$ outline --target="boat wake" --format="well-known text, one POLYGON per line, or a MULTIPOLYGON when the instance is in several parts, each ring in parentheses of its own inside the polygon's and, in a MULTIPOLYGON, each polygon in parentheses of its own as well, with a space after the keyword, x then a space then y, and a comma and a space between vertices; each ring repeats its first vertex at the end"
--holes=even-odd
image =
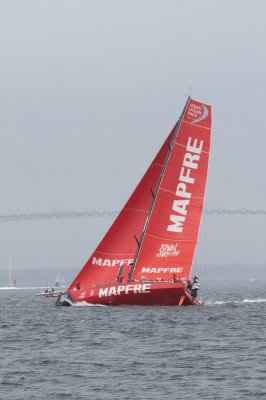
POLYGON ((108 306, 100 304, 96 304, 88 303, 84 301, 80 302, 78 302, 71 304, 75 307, 108 307, 108 306))
POLYGON ((261 303, 266 302, 266 299, 260 298, 256 299, 245 299, 241 302, 246 303, 261 303))
POLYGON ((215 302, 210 301, 206 301, 205 304, 205 305, 210 306, 217 305, 221 305, 238 304, 255 303, 262 303, 266 302, 266 299, 262 298, 259 298, 255 299, 247 299, 235 301, 213 301, 215 302))

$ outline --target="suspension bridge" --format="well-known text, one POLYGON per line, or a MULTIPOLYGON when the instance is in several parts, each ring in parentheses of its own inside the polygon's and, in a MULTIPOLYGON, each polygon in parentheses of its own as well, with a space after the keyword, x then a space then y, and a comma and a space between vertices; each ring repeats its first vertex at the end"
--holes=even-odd
MULTIPOLYGON (((54 211, 40 212, 24 213, 0 214, 0 222, 21 221, 45 220, 58 219, 79 219, 84 218, 107 217, 116 217, 119 213, 119 211, 111 210, 100 211, 94 210, 85 210, 81 211, 54 211)), ((207 215, 250 215, 256 216, 257 215, 266 215, 266 209, 243 209, 204 209, 204 214, 207 215)))

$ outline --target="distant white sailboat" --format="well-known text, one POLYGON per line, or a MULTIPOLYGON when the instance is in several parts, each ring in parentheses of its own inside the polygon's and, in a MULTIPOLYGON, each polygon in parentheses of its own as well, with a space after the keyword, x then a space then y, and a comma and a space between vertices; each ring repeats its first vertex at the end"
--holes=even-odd
POLYGON ((61 272, 59 272, 56 277, 54 285, 54 287, 64 289, 62 288, 66 288, 65 284, 65 280, 61 272))
POLYGON ((38 297, 56 298, 65 291, 66 286, 64 286, 65 281, 63 275, 59 272, 56 277, 53 288, 48 286, 50 285, 47 285, 47 289, 41 292, 39 292, 35 295, 38 297))
POLYGON ((249 280, 251 281, 249 282, 253 282, 257 280, 259 278, 256 276, 252 276, 249 280))
POLYGON ((11 270, 12 266, 12 258, 10 255, 9 260, 9 274, 8 285, 10 289, 15 289, 16 287, 16 279, 12 279, 12 274, 11 270))

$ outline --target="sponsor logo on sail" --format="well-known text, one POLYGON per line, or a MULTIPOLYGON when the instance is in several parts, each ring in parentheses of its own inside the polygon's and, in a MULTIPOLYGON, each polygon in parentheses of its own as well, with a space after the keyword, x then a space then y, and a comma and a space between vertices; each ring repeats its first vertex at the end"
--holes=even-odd
POLYGON ((179 250, 177 250, 177 244, 162 244, 160 248, 158 253, 157 253, 156 257, 165 258, 169 257, 176 256, 179 254, 179 250))
POLYGON ((126 285, 122 285, 109 287, 101 288, 99 290, 99 297, 118 296, 123 294, 127 295, 131 293, 135 294, 142 293, 150 293, 150 290, 151 284, 138 284, 132 285, 134 284, 130 284, 126 285))
POLYGON ((142 267, 142 273, 151 274, 161 274, 172 273, 170 274, 177 273, 182 273, 183 271, 183 267, 142 267))
POLYGON ((132 264, 133 260, 134 259, 112 259, 92 257, 92 265, 95 265, 104 267, 129 266, 132 264))
POLYGON ((181 169, 178 183, 176 189, 176 193, 177 199, 173 200, 172 210, 173 212, 170 216, 171 224, 167 226, 167 231, 177 233, 182 233, 187 214, 187 208, 190 204, 191 194, 192 188, 195 182, 195 178, 192 176, 194 171, 198 168, 200 157, 203 147, 203 140, 194 139, 191 137, 189 137, 187 142, 186 151, 181 169))

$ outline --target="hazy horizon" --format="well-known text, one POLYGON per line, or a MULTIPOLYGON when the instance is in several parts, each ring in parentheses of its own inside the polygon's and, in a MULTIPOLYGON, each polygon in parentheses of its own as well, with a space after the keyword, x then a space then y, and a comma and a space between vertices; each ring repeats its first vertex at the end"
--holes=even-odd
MULTIPOLYGON (((227 282, 234 281, 245 281, 255 285, 257 281, 264 281, 266 278, 266 270, 265 265, 229 265, 225 266, 211 265, 198 265, 194 267, 194 272, 200 279, 201 285, 204 286, 209 282, 213 282, 213 283, 221 281, 227 282)), ((34 269, 35 268, 12 270, 12 277, 11 282, 16 279, 16 284, 18 288, 29 287, 50 287, 54 286, 58 273, 60 273, 63 277, 64 281, 62 285, 67 287, 75 278, 78 270, 71 268, 63 268, 59 269, 46 267, 48 268, 34 269)), ((9 274, 7 270, 0 269, 0 289, 9 285, 9 274)))
MULTIPOLYGON (((229 2, 156 0, 133 1, 111 0, 87 1, 83 0, 33 1, 4 0, 2 4, 1 45, 1 120, 0 179, 1 185, 0 214, 66 210, 120 210, 128 198, 178 118, 188 96, 212 105, 213 121, 212 142, 205 208, 250 208, 265 209, 266 199, 265 113, 266 29, 265 18, 266 4, 263 0, 229 2)), ((112 223, 113 217, 64 220, 0 222, 0 270, 6 270, 11 256, 13 270, 22 270, 26 266, 36 270, 70 268, 79 271, 112 223)), ((195 261, 196 265, 266 264, 265 238, 266 234, 266 216, 243 216, 205 215, 202 221, 195 261)))

